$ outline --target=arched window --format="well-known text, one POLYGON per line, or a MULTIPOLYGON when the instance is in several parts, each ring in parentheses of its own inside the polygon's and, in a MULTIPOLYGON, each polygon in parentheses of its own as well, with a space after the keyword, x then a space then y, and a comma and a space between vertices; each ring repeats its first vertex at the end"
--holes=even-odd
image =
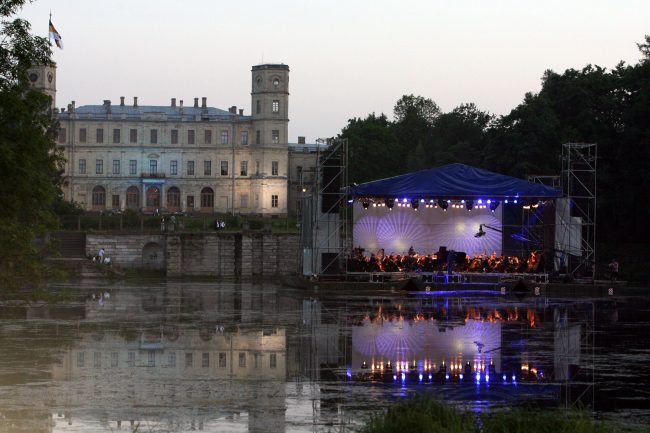
POLYGON ((92 193, 92 206, 93 210, 104 210, 106 203, 106 193, 105 189, 101 186, 94 186, 92 193))
POLYGON ((137 210, 140 206, 139 188, 135 186, 130 186, 126 191, 126 208, 131 209, 137 210))
POLYGON ((180 190, 176 187, 170 187, 167 192, 167 206, 168 210, 172 211, 176 211, 180 210, 181 205, 180 204, 180 190))
POLYGON ((213 210, 214 206, 214 193, 212 189, 208 187, 206 187, 201 190, 201 210, 204 211, 213 210))
POLYGON ((161 195, 160 190, 157 186, 152 186, 147 188, 146 193, 146 205, 149 210, 156 209, 160 208, 160 203, 161 195))

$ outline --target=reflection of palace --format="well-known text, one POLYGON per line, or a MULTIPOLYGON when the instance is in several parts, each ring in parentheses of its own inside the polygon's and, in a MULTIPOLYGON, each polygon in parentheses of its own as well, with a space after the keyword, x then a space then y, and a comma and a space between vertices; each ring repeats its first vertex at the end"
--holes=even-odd
POLYGON ((556 305, 534 305, 469 299, 436 297, 407 299, 389 297, 376 300, 362 296, 342 306, 339 299, 303 299, 268 285, 164 282, 146 287, 99 287, 82 299, 82 308, 27 307, 23 315, 31 334, 18 338, 12 328, 0 328, 0 344, 9 349, 0 353, 0 372, 14 372, 4 397, 0 397, 0 411, 12 424, 0 424, 2 432, 128 431, 138 424, 141 431, 282 431, 296 419, 318 421, 340 418, 347 404, 357 405, 344 394, 325 390, 345 387, 349 371, 353 380, 390 368, 397 375, 405 374, 406 387, 418 379, 410 373, 424 371, 449 373, 449 382, 458 382, 468 363, 473 372, 496 373, 498 383, 503 372, 514 373, 518 382, 568 379, 580 363, 581 327, 589 313, 556 305), (27 383, 46 384, 36 388, 27 383))

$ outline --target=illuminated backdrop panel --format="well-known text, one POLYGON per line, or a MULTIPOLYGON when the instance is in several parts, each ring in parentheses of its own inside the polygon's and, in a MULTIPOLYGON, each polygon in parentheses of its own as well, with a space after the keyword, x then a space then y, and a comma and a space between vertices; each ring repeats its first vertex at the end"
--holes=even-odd
POLYGON ((502 213, 500 205, 493 213, 490 209, 476 209, 472 210, 449 208, 446 212, 439 208, 421 208, 416 211, 409 207, 395 207, 391 210, 384 206, 364 209, 361 203, 355 201, 353 208, 353 238, 354 246, 364 248, 367 254, 383 249, 386 254, 402 254, 407 252, 411 246, 420 254, 437 252, 440 246, 445 246, 449 250, 466 252, 470 256, 481 254, 502 253, 502 213), (484 228, 485 236, 475 237, 481 223, 492 228, 484 228))

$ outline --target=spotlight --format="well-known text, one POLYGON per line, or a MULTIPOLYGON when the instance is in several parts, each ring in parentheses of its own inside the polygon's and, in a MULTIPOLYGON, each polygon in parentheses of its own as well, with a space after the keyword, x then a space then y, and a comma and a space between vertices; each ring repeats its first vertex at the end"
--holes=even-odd
POLYGON ((446 201, 441 199, 439 200, 438 201, 438 206, 445 211, 447 210, 449 203, 446 201))
POLYGON ((363 200, 362 205, 364 209, 368 209, 369 205, 370 205, 368 201, 364 201, 363 200))
POLYGON ((474 205, 474 201, 472 200, 468 200, 465 202, 465 206, 468 211, 471 211, 473 209, 474 205))
POLYGON ((420 201, 417 199, 412 199, 411 202, 411 207, 415 210, 417 211, 419 207, 420 201))
POLYGON ((393 209, 395 201, 391 198, 387 198, 386 200, 385 198, 385 204, 388 209, 391 210, 393 209))
POLYGON ((500 203, 498 202, 500 201, 488 201, 489 203, 489 207, 492 212, 494 212, 498 207, 500 203))

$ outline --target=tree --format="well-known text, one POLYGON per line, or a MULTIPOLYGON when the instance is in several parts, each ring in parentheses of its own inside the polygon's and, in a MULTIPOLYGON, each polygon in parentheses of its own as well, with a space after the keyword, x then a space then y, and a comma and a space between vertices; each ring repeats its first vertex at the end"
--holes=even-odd
POLYGON ((37 239, 42 238, 46 231, 56 226, 56 217, 52 209, 52 204, 60 193, 59 184, 61 169, 61 156, 54 143, 55 123, 51 114, 51 101, 49 97, 31 88, 27 80, 28 70, 34 64, 51 64, 51 50, 47 39, 30 35, 30 24, 23 19, 11 19, 22 7, 26 0, 5 0, 0 6, 0 175, 0 289, 31 286, 45 275, 45 268, 40 261, 37 239))

